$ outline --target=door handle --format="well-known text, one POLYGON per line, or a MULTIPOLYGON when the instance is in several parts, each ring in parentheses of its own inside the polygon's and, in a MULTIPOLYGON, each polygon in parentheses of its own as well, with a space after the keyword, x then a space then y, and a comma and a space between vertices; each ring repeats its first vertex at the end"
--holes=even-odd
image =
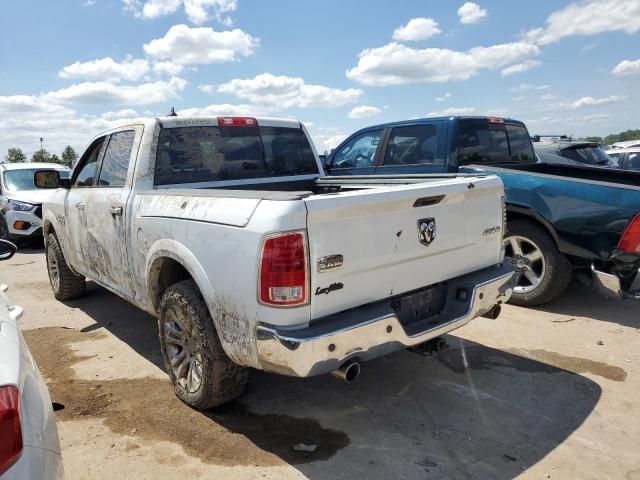
POLYGON ((85 210, 86 208, 86 203, 84 202, 78 202, 80 203, 76 203, 75 206, 78 210, 85 210))
POLYGON ((121 207, 111 206, 109 209, 110 214, 114 216, 122 216, 123 212, 123 208, 121 207))

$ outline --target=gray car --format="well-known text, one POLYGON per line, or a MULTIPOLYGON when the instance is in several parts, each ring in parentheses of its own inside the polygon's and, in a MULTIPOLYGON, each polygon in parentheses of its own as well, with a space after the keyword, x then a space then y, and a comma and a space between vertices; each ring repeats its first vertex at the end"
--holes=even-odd
POLYGON ((561 139, 545 139, 533 143, 534 148, 541 162, 546 163, 579 166, 601 167, 608 168, 617 168, 617 165, 598 144, 594 142, 576 141, 561 139))

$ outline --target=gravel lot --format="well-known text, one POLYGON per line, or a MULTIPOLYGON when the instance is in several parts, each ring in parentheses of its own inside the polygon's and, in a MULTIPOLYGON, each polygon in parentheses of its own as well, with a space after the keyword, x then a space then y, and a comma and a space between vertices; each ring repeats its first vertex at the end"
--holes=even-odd
POLYGON ((309 379, 295 379, 255 372, 242 399, 212 412, 195 412, 175 398, 161 365, 155 319, 92 283, 85 297, 62 305, 53 298, 48 282, 42 249, 31 249, 0 265, 0 282, 9 284, 11 300, 25 308, 22 331, 49 385, 53 401, 65 405, 57 414, 66 472, 69 479, 178 478, 228 479, 261 478, 359 479, 418 478, 603 478, 640 479, 640 304, 606 301, 576 283, 560 301, 537 310, 507 306, 498 320, 479 319, 446 338, 451 348, 439 356, 425 357, 406 351, 364 364, 360 380, 349 386, 327 376, 309 379), (292 450, 299 443, 318 445, 316 452, 303 455, 292 450))

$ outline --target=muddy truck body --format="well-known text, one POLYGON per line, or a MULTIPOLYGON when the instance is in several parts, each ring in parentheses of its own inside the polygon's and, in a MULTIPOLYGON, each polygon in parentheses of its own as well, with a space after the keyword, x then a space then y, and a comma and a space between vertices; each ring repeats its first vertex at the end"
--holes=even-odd
POLYGON ((82 295, 86 277, 157 317, 162 354, 177 395, 188 404, 203 409, 229 401, 242 393, 250 368, 300 377, 333 372, 349 380, 357 376, 360 362, 403 348, 417 346, 462 326, 479 315, 495 316, 511 294, 512 266, 503 264, 504 196, 502 183, 496 175, 439 174, 407 179, 381 178, 327 179, 305 127, 297 121, 240 117, 170 117, 151 119, 113 129, 94 138, 67 181, 58 179, 52 170, 35 173, 37 186, 58 188, 44 205, 43 220, 49 276, 55 296, 62 301, 82 295))

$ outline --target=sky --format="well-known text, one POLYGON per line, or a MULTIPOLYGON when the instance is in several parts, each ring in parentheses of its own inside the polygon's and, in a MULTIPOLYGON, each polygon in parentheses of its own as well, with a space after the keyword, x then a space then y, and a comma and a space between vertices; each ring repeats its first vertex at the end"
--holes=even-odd
POLYGON ((9 147, 20 147, 29 156, 41 146, 58 155, 68 143, 81 152, 94 134, 132 119, 166 114, 173 106, 180 115, 244 115, 295 118, 307 124, 319 152, 331 149, 352 132, 371 124, 428 116, 469 115, 507 116, 526 122, 531 134, 605 135, 640 126, 640 0, 603 0, 514 2, 485 0, 475 2, 411 0, 324 0, 320 2, 288 0, 2 0, 0 34, 0 162, 9 147))

